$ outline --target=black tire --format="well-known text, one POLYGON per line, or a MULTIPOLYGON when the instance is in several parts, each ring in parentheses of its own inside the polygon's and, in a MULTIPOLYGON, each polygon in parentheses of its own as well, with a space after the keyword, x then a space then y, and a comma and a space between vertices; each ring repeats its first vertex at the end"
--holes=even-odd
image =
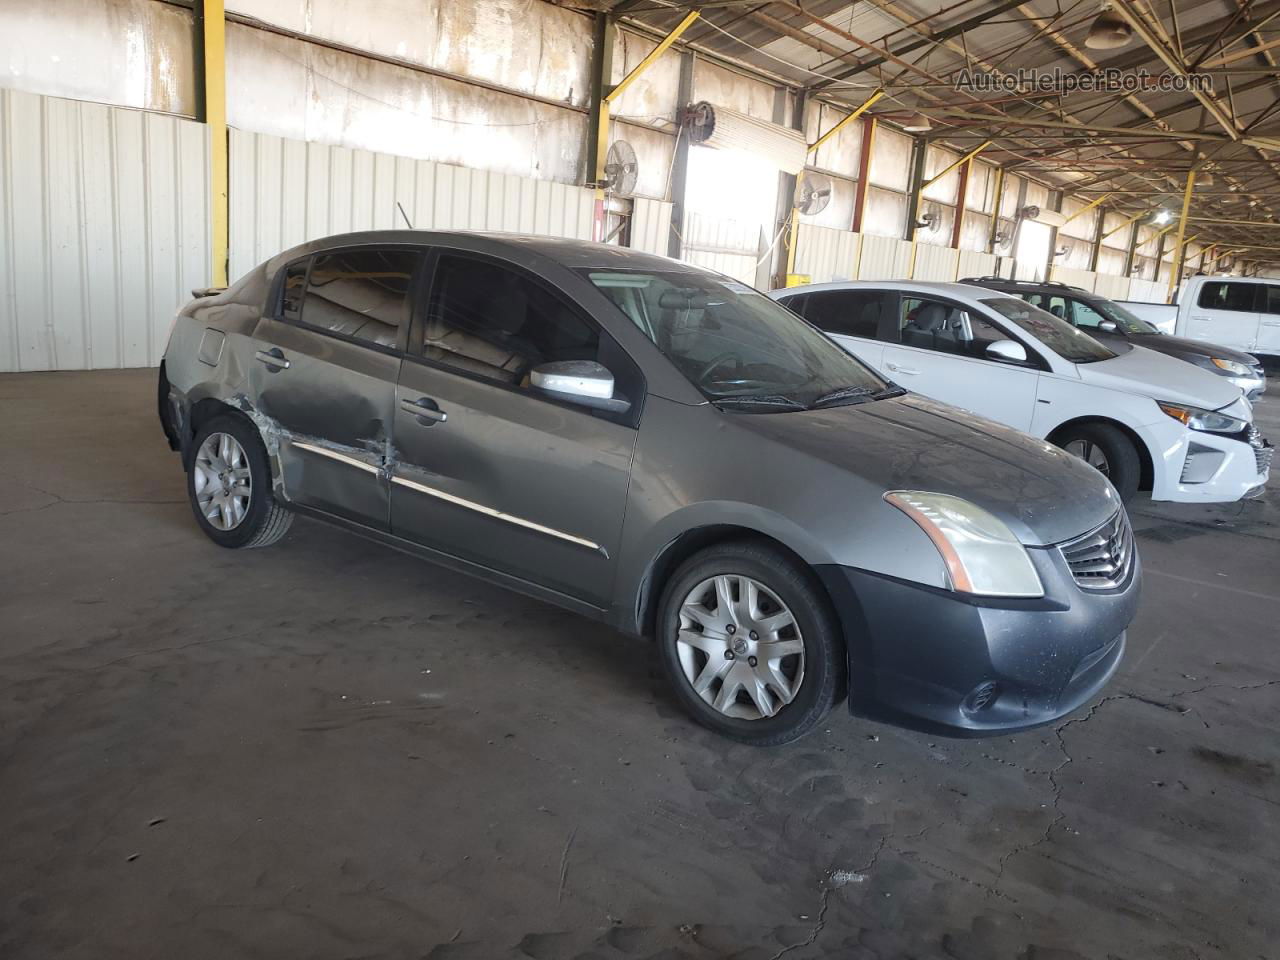
POLYGON ((706 548, 687 559, 668 580, 663 591, 655 630, 661 667, 679 703, 697 722, 731 739, 755 746, 776 746, 796 740, 820 722, 840 699, 846 671, 845 648, 838 620, 829 601, 811 571, 774 546, 759 541, 733 541, 706 548), (680 629, 680 610, 688 594, 706 580, 722 575, 750 577, 775 595, 791 611, 804 648, 803 677, 791 701, 779 707, 774 715, 745 719, 725 715, 697 694, 681 663, 676 637, 680 629))
POLYGON ((1122 502, 1129 502, 1138 492, 1141 474, 1141 460, 1133 441, 1119 428, 1105 424, 1095 423, 1086 423, 1068 427, 1053 438, 1056 445, 1073 452, 1072 444, 1084 444, 1096 447, 1106 459, 1107 468, 1104 472, 1118 493, 1122 502))
POLYGON ((256 428, 243 418, 231 414, 214 417, 198 429, 192 443, 187 473, 187 487, 189 499, 198 524, 205 534, 218 545, 228 548, 251 548, 267 546, 276 542, 286 533, 292 522, 293 514, 275 500, 272 490, 272 476, 266 451, 256 428), (206 440, 213 434, 227 434, 234 438, 243 450, 250 474, 251 485, 248 506, 238 524, 230 529, 220 529, 212 524, 201 508, 196 491, 197 478, 196 461, 206 440))

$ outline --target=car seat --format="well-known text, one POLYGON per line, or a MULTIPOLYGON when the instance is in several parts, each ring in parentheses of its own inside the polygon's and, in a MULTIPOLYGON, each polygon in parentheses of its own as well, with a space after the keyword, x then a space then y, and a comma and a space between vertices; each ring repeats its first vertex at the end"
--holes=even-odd
POLYGON ((956 324, 949 322, 949 313, 955 313, 942 304, 926 303, 912 312, 902 330, 902 344, 909 346, 951 352, 955 352, 958 340, 955 329, 958 324, 958 314, 956 324))

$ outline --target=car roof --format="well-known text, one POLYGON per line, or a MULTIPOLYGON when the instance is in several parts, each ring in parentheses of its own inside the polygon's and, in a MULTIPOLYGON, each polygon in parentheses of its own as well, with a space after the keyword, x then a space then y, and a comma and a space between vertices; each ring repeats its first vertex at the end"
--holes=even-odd
POLYGON ((344 233, 313 240, 281 253, 271 261, 271 268, 293 259, 323 250, 366 245, 399 244, 455 246, 477 252, 531 252, 570 268, 650 269, 671 272, 706 273, 705 268, 634 249, 575 239, 523 234, 518 233, 392 229, 344 233))
POLYGON ((1042 292, 1069 292, 1075 295, 1083 295, 1089 297, 1100 296, 1085 288, 1056 281, 1022 280, 991 276, 963 278, 959 282, 964 284, 1005 291, 1042 292))
POLYGON ((797 286, 773 291, 771 295, 777 298, 808 292, 817 292, 831 290, 890 290, 905 293, 930 294, 965 301, 976 301, 983 298, 981 294, 1000 294, 1011 296, 1004 291, 977 285, 958 282, 895 280, 860 280, 856 281, 838 281, 797 286))

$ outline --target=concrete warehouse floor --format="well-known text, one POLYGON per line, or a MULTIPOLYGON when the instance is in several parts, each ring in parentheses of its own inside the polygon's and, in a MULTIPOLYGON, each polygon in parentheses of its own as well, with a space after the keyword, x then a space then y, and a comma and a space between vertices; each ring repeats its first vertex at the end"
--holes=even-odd
MULTIPOLYGON (((755 750, 718 739, 688 722, 653 677, 649 650, 584 620, 305 520, 269 550, 224 552, 201 535, 189 513, 178 459, 165 448, 155 417, 153 371, 0 376, 0 957, 19 958, 657 957, 1054 959, 1280 957, 1280 737, 1280 577, 1280 497, 1218 508, 1136 503, 1134 514, 1148 576, 1127 659, 1104 699, 1058 727, 994 741, 952 742, 855 721, 839 711, 816 734, 786 749, 755 750)), ((1280 440, 1280 382, 1258 408, 1263 431, 1280 440)))

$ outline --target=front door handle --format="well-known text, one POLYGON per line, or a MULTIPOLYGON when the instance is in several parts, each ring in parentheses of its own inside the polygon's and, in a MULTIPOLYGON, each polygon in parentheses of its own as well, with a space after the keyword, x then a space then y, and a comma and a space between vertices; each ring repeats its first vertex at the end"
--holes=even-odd
POLYGON ((438 404, 432 399, 425 396, 416 400, 402 399, 399 404, 402 410, 415 416, 421 425, 428 426, 438 423, 447 422, 447 414, 439 408, 438 404))
POLYGON ((1280 321, 1262 321, 1262 325, 1272 327, 1280 326, 1280 321))
POLYGON ((920 371, 912 368, 906 368, 894 363, 887 363, 885 367, 892 372, 899 373, 906 375, 919 375, 920 371))
POLYGON ((281 349, 277 347, 268 351, 260 350, 256 352, 255 358, 273 369, 273 372, 278 369, 289 369, 290 365, 290 361, 285 357, 281 349))

